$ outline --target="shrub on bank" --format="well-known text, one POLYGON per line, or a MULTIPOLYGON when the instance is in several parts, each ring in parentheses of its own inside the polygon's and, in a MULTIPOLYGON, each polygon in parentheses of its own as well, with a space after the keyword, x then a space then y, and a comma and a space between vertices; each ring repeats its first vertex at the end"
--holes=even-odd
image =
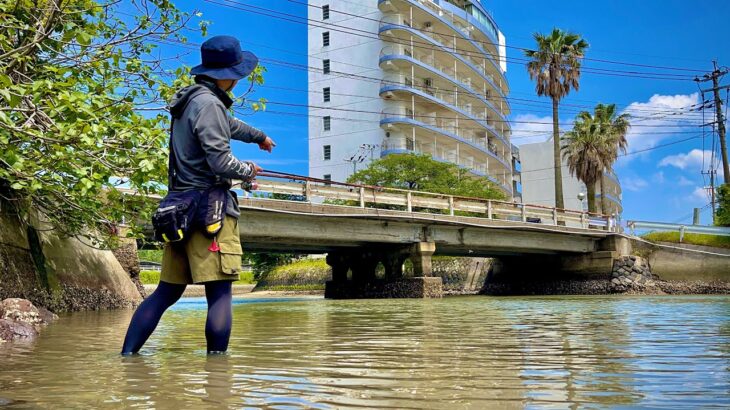
POLYGON ((323 289, 326 282, 331 279, 331 269, 326 263, 325 258, 308 258, 294 261, 284 265, 277 266, 262 275, 257 284, 256 290, 306 290, 323 289), (295 287, 305 287, 301 289, 295 287))
MULTIPOLYGON (((159 284, 160 275, 160 271, 142 270, 139 275, 141 283, 146 285, 148 284, 155 285, 159 284)), ((244 272, 239 275, 241 279, 232 283, 235 285, 239 285, 254 284, 256 283, 253 278, 253 272, 244 272)))
MULTIPOLYGON (((730 237, 726 236, 686 233, 683 238, 682 243, 723 248, 730 248, 730 237)), ((642 236, 642 238, 652 242, 662 242, 679 243, 679 232, 651 232, 642 236)))

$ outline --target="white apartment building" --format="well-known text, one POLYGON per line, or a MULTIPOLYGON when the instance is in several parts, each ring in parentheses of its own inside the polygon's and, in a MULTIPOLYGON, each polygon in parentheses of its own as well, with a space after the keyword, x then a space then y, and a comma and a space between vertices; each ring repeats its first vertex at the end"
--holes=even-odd
MULTIPOLYGON (((519 147, 522 164, 521 174, 522 182, 522 196, 525 203, 552 207, 555 206, 554 169, 553 140, 551 139, 541 143, 526 144, 519 147)), ((587 189, 584 183, 571 175, 564 159, 562 159, 562 182, 565 209, 588 211, 587 199, 579 200, 579 194, 587 195, 587 189)), ((596 184, 596 207, 599 212, 609 215, 615 214, 620 216, 623 210, 622 205, 622 192, 620 183, 614 172, 605 172, 602 181, 606 187, 606 194, 608 207, 607 212, 601 209, 600 185, 596 184)))
POLYGON ((344 182, 355 170, 365 168, 370 161, 392 153, 422 152, 438 160, 454 163, 471 171, 475 175, 485 176, 501 188, 508 198, 519 199, 518 151, 510 142, 510 127, 506 119, 511 110, 506 98, 510 90, 506 80, 505 38, 479 0, 309 0, 308 64, 309 68, 309 175, 344 182))

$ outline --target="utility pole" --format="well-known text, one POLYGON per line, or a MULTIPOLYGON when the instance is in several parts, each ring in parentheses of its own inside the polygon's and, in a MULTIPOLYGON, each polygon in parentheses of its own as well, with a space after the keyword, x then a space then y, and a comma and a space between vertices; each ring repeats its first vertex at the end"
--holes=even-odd
POLYGON ((710 178, 710 195, 711 201, 712 217, 712 221, 714 225, 715 217, 715 182, 714 178, 717 171, 713 168, 710 168, 710 170, 706 172, 703 171, 702 174, 708 174, 710 178))
MULTIPOLYGON (((717 61, 713 61, 714 69, 711 74, 704 74, 703 79, 695 78, 696 83, 697 82, 713 81, 713 88, 702 90, 702 93, 712 91, 714 95, 714 103, 716 110, 716 116, 717 126, 720 142, 721 152, 723 164, 724 178, 724 182, 728 184, 728 178, 730 178, 730 167, 728 161, 725 120, 723 116, 722 107, 722 101, 720 97, 720 89, 730 89, 730 85, 719 86, 719 79, 723 76, 728 73, 728 67, 718 68, 717 61)), ((714 204, 713 206, 713 216, 714 214, 714 204)), ((714 188, 713 190, 713 199, 714 197, 714 188)))

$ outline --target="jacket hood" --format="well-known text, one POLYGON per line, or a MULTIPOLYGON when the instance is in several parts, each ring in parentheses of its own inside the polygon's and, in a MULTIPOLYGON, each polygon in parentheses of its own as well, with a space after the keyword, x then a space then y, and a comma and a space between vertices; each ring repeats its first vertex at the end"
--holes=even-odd
POLYGON ((194 97, 205 92, 210 92, 216 96, 223 104, 227 109, 231 107, 233 101, 230 96, 211 81, 200 76, 196 77, 196 84, 183 88, 176 93, 171 99, 169 105, 170 112, 173 118, 180 118, 188 104, 192 99, 194 97))
POLYGON ((210 92, 206 86, 199 84, 194 84, 180 89, 171 99, 169 103, 169 110, 173 118, 180 118, 185 110, 185 109, 194 96, 196 96, 204 92, 210 92))

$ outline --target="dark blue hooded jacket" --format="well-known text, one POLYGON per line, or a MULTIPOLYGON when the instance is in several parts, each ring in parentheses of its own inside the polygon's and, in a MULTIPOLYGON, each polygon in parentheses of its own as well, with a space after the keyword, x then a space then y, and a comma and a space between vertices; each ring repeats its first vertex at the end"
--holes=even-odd
MULTIPOLYGON (((248 125, 229 114, 227 110, 232 104, 231 98, 222 90, 212 83, 203 82, 184 88, 177 92, 170 102, 169 107, 173 120, 171 148, 175 153, 169 164, 171 171, 169 189, 179 191, 194 189, 205 189, 219 183, 230 183, 231 179, 250 180, 254 175, 253 163, 236 159, 232 154, 230 144, 231 139, 252 143, 264 142, 266 135, 261 131, 248 125)), ((226 214, 236 217, 240 214, 235 194, 230 192, 226 214)))

